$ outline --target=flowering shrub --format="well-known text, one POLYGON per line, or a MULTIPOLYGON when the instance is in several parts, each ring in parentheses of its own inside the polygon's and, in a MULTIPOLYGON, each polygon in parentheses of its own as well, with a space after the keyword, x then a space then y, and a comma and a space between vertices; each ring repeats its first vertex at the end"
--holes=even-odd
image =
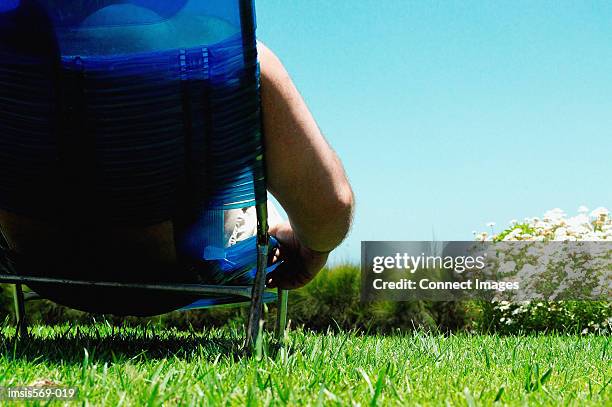
MULTIPOLYGON (((521 222, 512 219, 509 227, 497 235, 484 232, 478 233, 474 232, 476 239, 483 241, 491 240, 496 242, 505 241, 612 241, 612 218, 608 209, 601 207, 594 210, 589 214, 588 208, 582 206, 578 209, 579 215, 568 218, 563 210, 556 208, 545 213, 542 219, 538 218, 526 218, 521 222)), ((492 228, 496 225, 492 222, 487 225, 492 228)))
MULTIPOLYGON (((501 267, 512 271, 513 278, 524 283, 522 290, 509 301, 499 299, 483 306, 483 328, 505 332, 559 330, 577 329, 582 333, 612 333, 612 304, 607 301, 561 301, 574 295, 584 294, 607 299, 612 281, 610 249, 573 252, 568 247, 575 248, 581 244, 553 246, 556 252, 552 253, 545 251, 549 246, 535 244, 521 253, 501 253, 500 259, 501 267), (530 256, 547 265, 545 272, 534 279, 534 268, 529 261, 530 256), (541 299, 562 300, 557 302, 542 301, 541 299)), ((528 218, 521 222, 511 221, 510 226, 498 234, 484 232, 475 234, 476 240, 497 242, 510 241, 545 242, 555 241, 576 242, 612 241, 612 218, 607 208, 599 208, 589 213, 588 208, 580 207, 576 216, 569 217, 560 209, 554 209, 545 213, 543 218, 528 218)), ((488 223, 492 229, 495 223, 488 223)))
POLYGON ((602 301, 567 301, 557 302, 535 301, 513 302, 501 301, 496 303, 486 303, 482 308, 483 314, 478 325, 483 330, 492 330, 503 333, 535 332, 554 331, 586 334, 590 333, 601 334, 612 334, 612 303, 602 301))

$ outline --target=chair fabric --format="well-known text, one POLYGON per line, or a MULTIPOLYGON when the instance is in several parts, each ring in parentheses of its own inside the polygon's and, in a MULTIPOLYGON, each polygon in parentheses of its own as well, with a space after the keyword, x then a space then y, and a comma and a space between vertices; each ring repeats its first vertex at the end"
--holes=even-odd
MULTIPOLYGON (((252 0, 10 0, 0 8, 0 211, 26 217, 39 224, 52 225, 57 242, 36 256, 26 255, 13 261, 13 272, 51 277, 132 282, 190 282, 243 285, 252 283, 256 262, 256 242, 254 238, 226 248, 223 241, 224 211, 265 202, 266 190, 260 117, 259 79, 252 0), (164 224, 171 225, 179 266, 157 265, 122 252, 120 244, 105 230, 143 228, 164 224)), ((33 288, 46 297, 81 310, 122 314, 155 314, 183 307, 208 306, 229 301, 221 298, 200 299, 182 295, 161 296, 150 302, 145 292, 121 293, 111 290, 60 289, 42 286, 33 288)))

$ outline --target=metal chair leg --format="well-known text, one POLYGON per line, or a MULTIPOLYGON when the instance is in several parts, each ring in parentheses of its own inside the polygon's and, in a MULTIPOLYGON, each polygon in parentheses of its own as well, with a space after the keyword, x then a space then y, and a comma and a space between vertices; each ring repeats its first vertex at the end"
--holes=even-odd
POLYGON ((278 304, 277 317, 276 336, 278 341, 282 340, 287 325, 288 305, 288 299, 289 291, 278 288, 278 298, 277 302, 278 304))
POLYGON ((254 350, 257 339, 260 334, 260 320, 262 319, 263 303, 263 298, 265 287, 268 245, 258 245, 258 262, 256 275, 252 291, 250 309, 247 330, 246 346, 251 350, 254 350))
POLYGON ((17 325, 17 333, 19 337, 23 338, 27 336, 27 324, 26 317, 24 296, 23 289, 21 284, 14 284, 14 301, 15 313, 17 325))
MULTIPOLYGON (((256 188, 256 197, 259 201, 256 205, 257 227, 257 270, 252 290, 249 316, 247 328, 246 347, 251 351, 255 350, 256 343, 261 333, 260 330, 263 308, 263 298, 265 289, 268 260, 269 243, 267 205, 267 193, 265 188, 256 188)), ((262 172, 261 177, 266 177, 262 172)))

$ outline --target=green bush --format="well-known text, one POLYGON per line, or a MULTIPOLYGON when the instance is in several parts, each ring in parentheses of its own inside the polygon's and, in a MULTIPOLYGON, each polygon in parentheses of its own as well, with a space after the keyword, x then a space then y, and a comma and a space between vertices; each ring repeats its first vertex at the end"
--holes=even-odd
MULTIPOLYGON (((612 330, 612 303, 608 301, 533 301, 513 302, 477 303, 478 317, 475 322, 475 327, 481 331, 493 331, 502 333, 541 332, 557 331, 558 332, 610 334, 612 330)), ((530 218, 521 223, 513 221, 510 226, 498 234, 490 237, 484 232, 476 235, 477 240, 508 241, 584 241, 589 242, 610 240, 612 229, 612 218, 608 209, 600 207, 590 212, 583 206, 578 209, 579 215, 570 217, 563 211, 557 208, 545 213, 542 218, 530 218)), ((604 273, 609 273, 610 267, 609 254, 602 253, 593 259, 587 258, 593 268, 585 264, 583 257, 573 255, 572 260, 576 263, 567 263, 565 267, 578 268, 581 273, 573 273, 572 278, 568 277, 564 267, 557 265, 553 272, 559 274, 553 278, 549 275, 541 275, 543 284, 556 289, 561 280, 565 286, 587 288, 586 296, 593 292, 593 280, 595 287, 603 289, 604 273)), ((543 298, 549 298, 550 293, 535 292, 543 298)))
MULTIPOLYGON (((289 317, 293 326, 299 325, 311 330, 344 329, 353 329, 363 331, 390 332, 396 330, 411 330, 417 327, 435 330, 439 329, 445 331, 457 330, 466 326, 467 319, 463 304, 456 303, 392 302, 360 303, 360 271, 357 265, 345 265, 336 267, 324 269, 311 284, 301 289, 292 291, 289 296, 289 317)), ((31 323, 41 323, 54 324, 68 321, 81 323, 104 318, 112 322, 132 324, 153 323, 191 329, 201 329, 207 326, 220 326, 230 321, 245 322, 248 307, 221 308, 183 312, 175 312, 152 318, 125 318, 87 314, 56 305, 48 301, 36 301, 27 304, 28 318, 31 323)), ((12 315, 12 300, 10 291, 6 285, 0 306, 0 317, 5 318, 7 314, 12 315)), ((267 324, 273 326, 276 315, 276 305, 268 305, 267 324)))
POLYGON ((355 329, 367 331, 388 332, 395 330, 410 330, 416 327, 448 331, 462 329, 469 320, 461 303, 434 303, 421 301, 403 302, 383 302, 361 303, 360 298, 360 271, 357 265, 342 265, 332 268, 326 268, 308 286, 290 293, 290 317, 296 324, 317 330, 325 330, 332 326, 344 329, 355 329))
MULTIPOLYGON (((293 326, 302 326, 307 329, 322 331, 329 329, 358 330, 364 332, 378 332, 407 331, 418 327, 432 330, 455 331, 464 329, 511 334, 548 331, 609 333, 612 320, 612 303, 607 302, 503 303, 473 302, 380 302, 360 303, 360 271, 357 265, 343 265, 323 270, 312 283, 301 289, 292 291, 289 296, 289 317, 293 326)), ((240 324, 246 321, 247 307, 220 308, 185 312, 175 312, 152 318, 127 318, 86 314, 56 305, 48 301, 36 301, 27 304, 28 316, 31 323, 59 324, 67 321, 78 323, 106 319, 113 323, 132 325, 150 323, 180 328, 201 330, 206 327, 225 325, 229 322, 240 324)), ((12 293, 8 286, 0 286, 0 319, 12 318, 12 293)), ((266 319, 269 326, 273 326, 276 313, 276 305, 269 305, 266 319)))
POLYGON ((509 334, 514 334, 528 332, 547 332, 554 331, 559 332, 609 334, 612 330, 612 303, 599 301, 574 301, 552 302, 536 301, 513 303, 504 301, 496 303, 479 303, 480 317, 474 322, 479 331, 491 331, 509 334))

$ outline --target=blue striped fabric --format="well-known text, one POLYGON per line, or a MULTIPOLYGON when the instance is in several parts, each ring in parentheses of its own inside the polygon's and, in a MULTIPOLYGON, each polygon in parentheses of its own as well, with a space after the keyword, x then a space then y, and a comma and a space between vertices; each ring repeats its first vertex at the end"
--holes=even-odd
POLYGON ((259 84, 254 21, 243 21, 245 0, 163 0, 60 0, 14 1, 0 9, 0 209, 53 223, 61 213, 118 226, 146 226, 179 219, 190 219, 176 246, 186 256, 207 262, 209 270, 202 278, 218 284, 242 284, 250 282, 256 258, 254 238, 227 250, 223 249, 223 210, 254 206, 257 190, 265 189, 259 95, 259 84), (225 254, 216 258, 205 258, 210 252, 225 254))

